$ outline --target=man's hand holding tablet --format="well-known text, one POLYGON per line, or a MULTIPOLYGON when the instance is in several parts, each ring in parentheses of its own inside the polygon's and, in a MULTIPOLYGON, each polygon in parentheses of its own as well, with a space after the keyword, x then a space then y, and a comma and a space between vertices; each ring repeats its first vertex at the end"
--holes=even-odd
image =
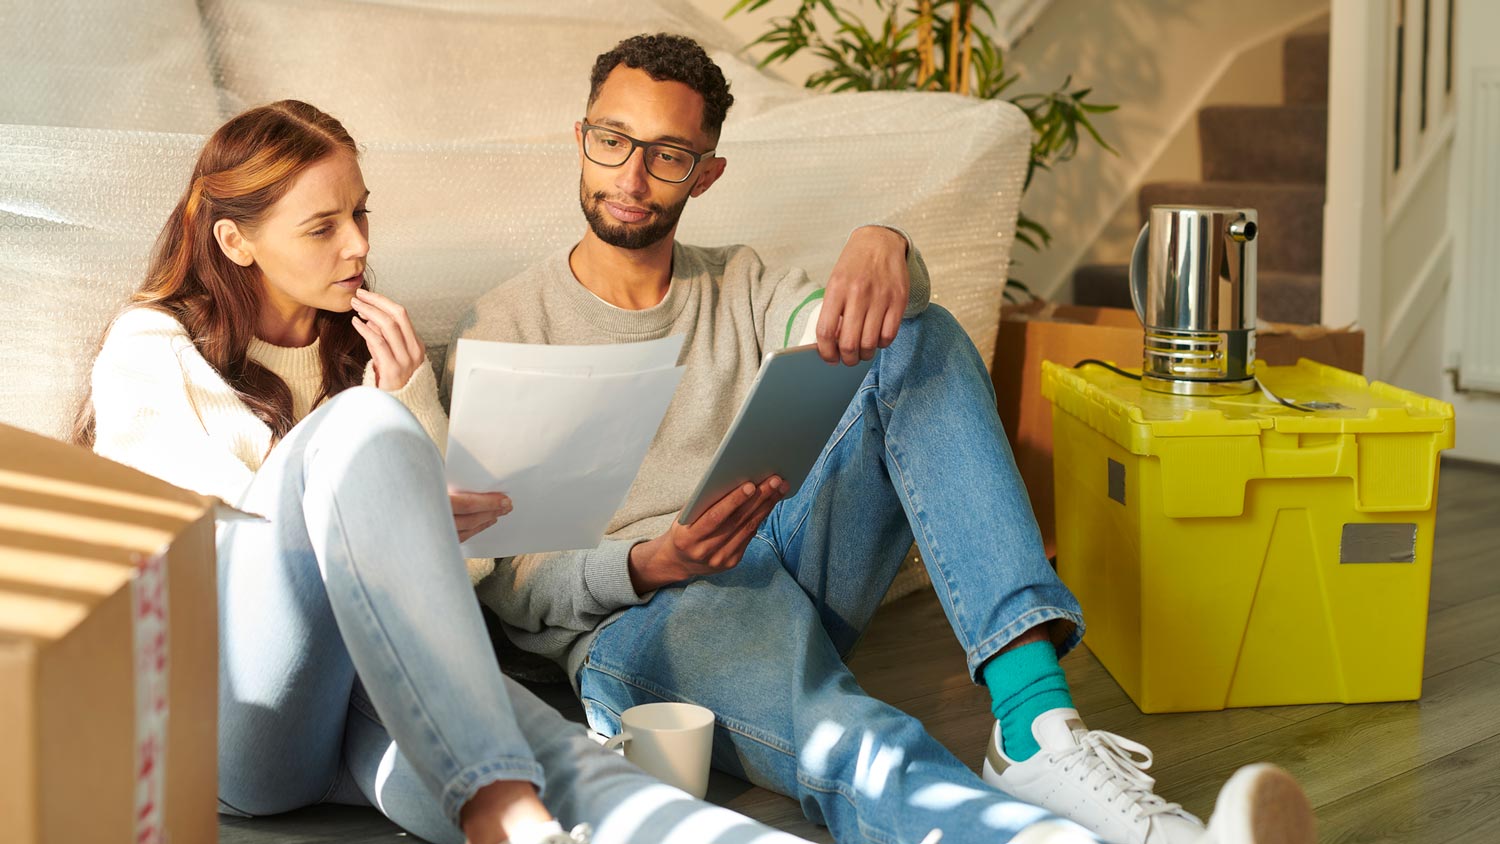
POLYGON ((737 565, 760 524, 783 496, 786 486, 780 477, 774 475, 757 485, 747 481, 721 498, 693 522, 686 525, 674 520, 667 532, 652 540, 635 545, 630 552, 629 569, 633 587, 638 595, 696 576, 724 572, 737 565))
POLYGON ((639 594, 695 576, 720 572, 735 567, 758 527, 778 501, 799 490, 867 374, 871 361, 856 361, 853 366, 829 365, 820 359, 818 346, 808 345, 768 353, 755 380, 705 474, 680 515, 664 535, 632 547, 629 566, 633 585, 639 594))

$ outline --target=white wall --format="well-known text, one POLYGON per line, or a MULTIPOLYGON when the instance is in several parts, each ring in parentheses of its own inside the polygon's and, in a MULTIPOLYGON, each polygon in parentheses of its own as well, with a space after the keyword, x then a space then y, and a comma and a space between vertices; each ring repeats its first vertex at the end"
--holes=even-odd
POLYGON ((1120 103, 1122 108, 1099 122, 1102 130, 1121 155, 1115 157, 1090 146, 1075 159, 1035 184, 1023 203, 1022 209, 1049 226, 1057 237, 1049 251, 1029 259, 1029 274, 1050 292, 1069 282, 1072 270, 1122 207, 1134 207, 1136 192, 1187 125, 1195 121, 1196 111, 1239 53, 1326 12, 1327 0, 1263 0, 1254 4, 1189 0, 1057 0, 1042 16, 1035 30, 1019 45, 1014 57, 1032 86, 1053 83, 1072 72, 1075 82, 1093 86, 1100 101, 1120 103))
MULTIPOLYGON (((1139 183, 1159 176, 1152 170, 1161 162, 1182 173, 1197 160, 1168 152, 1183 149, 1181 134, 1238 53, 1327 12, 1328 0, 1262 0, 1253 4, 1208 0, 1052 0, 1029 35, 1009 54, 1008 63, 1023 74, 1016 91, 1048 90, 1071 74, 1075 85, 1094 87, 1093 101, 1122 104, 1120 111, 1097 117, 1097 126, 1120 154, 1115 157, 1091 145, 1052 174, 1039 174, 1023 203, 1023 210, 1049 227, 1056 239, 1041 255, 1019 248, 1012 274, 1034 284, 1040 293, 1053 294, 1066 286, 1081 258, 1113 258, 1123 234, 1113 230, 1098 252, 1089 251, 1110 228, 1123 229, 1139 183)), ((769 18, 795 8, 794 0, 777 0, 751 16, 741 12, 726 23, 748 41, 763 31, 769 18)), ((818 63, 810 58, 777 70, 787 78, 799 80, 818 63)), ((702 11, 721 16, 731 0, 691 0, 702 11)))
MULTIPOLYGON (((1326 30, 1327 21, 1320 4, 1311 4, 1308 18, 1291 20, 1287 25, 1264 34, 1259 42, 1245 45, 1237 55, 1233 56, 1191 111, 1187 112, 1176 130, 1164 139, 1154 160, 1146 162, 1136 181, 1136 187, 1123 195, 1115 214, 1108 220, 1100 234, 1078 260, 1078 264, 1128 264, 1142 222, 1138 211, 1137 190, 1140 184, 1174 181, 1198 181, 1201 176, 1201 146, 1196 118, 1197 108, 1214 105, 1275 105, 1283 102, 1283 64, 1285 29, 1326 30)), ((1059 287, 1058 298, 1064 298, 1063 287, 1059 287)))

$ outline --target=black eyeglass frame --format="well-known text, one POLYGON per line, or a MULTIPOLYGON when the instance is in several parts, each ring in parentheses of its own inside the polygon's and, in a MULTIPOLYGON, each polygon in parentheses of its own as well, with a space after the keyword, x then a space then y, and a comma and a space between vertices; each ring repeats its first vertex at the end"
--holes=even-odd
POLYGON ((586 121, 580 121, 584 138, 583 151, 588 160, 600 166, 613 169, 623 166, 628 162, 637 149, 642 149, 646 171, 652 177, 671 184, 681 184, 692 178, 703 159, 715 154, 716 148, 700 153, 678 145, 664 142, 645 142, 630 136, 614 128, 590 123, 586 121), (589 130, 597 130, 626 139, 632 147, 623 160, 616 164, 608 164, 599 161, 589 154, 589 147, 587 137, 589 130), (651 147, 663 147, 684 154, 692 159, 692 165, 682 178, 676 180, 665 178, 653 172, 650 166, 650 151, 651 147))

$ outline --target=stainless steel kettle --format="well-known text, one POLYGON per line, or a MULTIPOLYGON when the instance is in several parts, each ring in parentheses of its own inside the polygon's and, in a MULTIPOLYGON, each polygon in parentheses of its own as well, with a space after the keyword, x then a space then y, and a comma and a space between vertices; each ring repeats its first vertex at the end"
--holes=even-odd
POLYGON ((1257 213, 1254 209, 1168 205, 1153 206, 1134 247, 1130 272, 1131 298, 1145 329, 1142 381, 1147 389, 1186 395, 1220 395, 1246 393, 1255 390, 1256 257, 1257 213))

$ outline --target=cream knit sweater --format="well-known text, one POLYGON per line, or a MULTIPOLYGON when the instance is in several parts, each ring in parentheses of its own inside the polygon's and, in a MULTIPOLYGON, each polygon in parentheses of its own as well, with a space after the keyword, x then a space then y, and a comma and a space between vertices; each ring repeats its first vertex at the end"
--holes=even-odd
MULTIPOLYGON (((91 385, 96 424, 94 451, 102 456, 133 467, 174 484, 233 504, 239 501, 271 447, 271 429, 248 408, 194 346, 184 327, 171 315, 151 308, 133 308, 120 315, 111 326, 92 370, 91 385)), ((322 385, 318 342, 302 348, 280 347, 255 339, 248 350, 249 357, 285 380, 293 396, 293 418, 299 421, 309 413, 322 385)), ((439 402, 435 375, 430 365, 421 367, 394 396, 409 409, 442 452, 446 446, 448 421, 439 402)), ((467 567, 475 582, 492 569, 493 560, 470 560, 467 567)), ((366 366, 364 384, 375 384, 373 366, 366 366)))

